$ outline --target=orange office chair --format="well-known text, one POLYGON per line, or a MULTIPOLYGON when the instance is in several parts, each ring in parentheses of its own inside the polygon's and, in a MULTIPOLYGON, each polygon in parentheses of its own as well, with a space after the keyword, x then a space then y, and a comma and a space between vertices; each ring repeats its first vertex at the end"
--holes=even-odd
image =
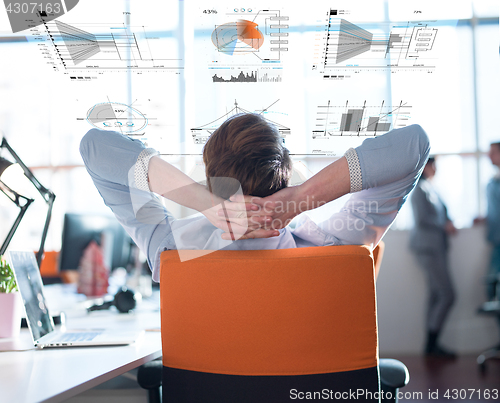
MULTIPOLYGON (((352 399, 354 392, 357 400, 376 401, 380 396, 380 378, 388 377, 381 390, 394 392, 408 381, 407 369, 399 362, 389 361, 388 369, 379 371, 374 274, 374 261, 370 248, 363 246, 334 246, 278 250, 238 251, 219 251, 181 263, 176 250, 163 252, 161 258, 161 305, 163 361, 163 396, 165 402, 285 402, 309 396, 352 399)), ((375 252, 381 258, 380 249, 375 252)))
MULTIPOLYGON (((281 402, 305 399, 309 396, 344 400, 378 401, 381 395, 395 401, 397 389, 408 382, 408 373, 403 364, 394 360, 386 361, 379 375, 378 345, 373 255, 367 246, 332 246, 276 250, 234 251, 217 251, 199 258, 180 262, 177 251, 162 252, 160 278, 163 367, 162 389, 164 402, 240 403, 281 402), (379 385, 381 376, 383 381, 382 390, 379 385)), ((152 378, 143 370, 143 384, 152 378)), ((380 259, 383 252, 379 248, 375 253, 380 259)))

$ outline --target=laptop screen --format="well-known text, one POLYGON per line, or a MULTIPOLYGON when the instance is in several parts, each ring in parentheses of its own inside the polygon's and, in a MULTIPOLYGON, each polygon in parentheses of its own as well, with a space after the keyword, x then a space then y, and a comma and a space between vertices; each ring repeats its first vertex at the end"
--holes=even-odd
POLYGON ((9 261, 15 275, 18 287, 22 297, 26 313, 27 320, 32 336, 35 341, 54 330, 54 324, 47 308, 45 299, 43 295, 43 284, 36 260, 33 252, 9 252, 9 261))

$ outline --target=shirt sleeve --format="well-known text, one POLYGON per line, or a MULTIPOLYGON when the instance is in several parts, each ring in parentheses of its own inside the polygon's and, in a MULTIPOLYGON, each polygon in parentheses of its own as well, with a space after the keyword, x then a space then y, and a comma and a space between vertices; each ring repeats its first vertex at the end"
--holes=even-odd
POLYGON ((171 215, 164 207, 158 197, 149 190, 147 178, 147 170, 150 158, 158 153, 154 150, 145 148, 141 142, 130 138, 119 133, 92 129, 82 139, 80 145, 80 152, 86 168, 105 203, 111 210, 124 228, 148 259, 148 263, 153 271, 153 279, 159 282, 159 253, 165 249, 174 249, 175 245, 170 225, 171 215))
POLYGON ((135 165, 134 172, 134 177, 135 183, 138 189, 146 191, 150 191, 148 177, 149 162, 152 157, 159 154, 159 152, 151 148, 147 148, 142 150, 139 154, 135 165))
POLYGON ((362 183, 363 185, 362 177, 362 173, 357 152, 354 148, 350 148, 345 154, 348 165, 350 176, 350 193, 354 193, 362 190, 362 183))
POLYGON ((340 211, 318 225, 322 231, 328 234, 325 238, 325 245, 336 244, 370 245, 375 247, 393 222, 399 211, 418 181, 428 158, 430 149, 429 140, 424 130, 418 125, 413 125, 393 130, 381 136, 367 139, 357 148, 346 153, 351 181, 351 192, 354 192, 340 211))

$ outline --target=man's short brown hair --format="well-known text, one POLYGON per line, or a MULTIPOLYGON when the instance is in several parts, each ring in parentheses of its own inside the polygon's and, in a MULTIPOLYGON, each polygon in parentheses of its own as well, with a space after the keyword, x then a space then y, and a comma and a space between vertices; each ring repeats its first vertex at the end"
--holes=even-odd
POLYGON ((238 190, 240 184, 243 194, 262 197, 270 195, 287 186, 290 178, 292 165, 288 150, 283 146, 283 141, 276 127, 269 122, 260 115, 251 113, 237 115, 224 122, 210 137, 204 147, 203 156, 209 190, 216 195, 227 199, 238 190), (221 178, 233 178, 227 180, 221 178))

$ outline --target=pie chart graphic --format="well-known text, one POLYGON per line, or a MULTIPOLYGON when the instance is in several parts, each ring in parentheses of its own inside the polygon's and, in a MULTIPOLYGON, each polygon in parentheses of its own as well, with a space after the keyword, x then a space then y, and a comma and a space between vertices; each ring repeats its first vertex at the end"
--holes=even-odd
POLYGON ((262 33, 258 28, 258 24, 247 20, 239 20, 236 22, 232 22, 217 26, 215 30, 212 33, 212 41, 219 51, 230 55, 257 52, 264 42, 264 37, 262 33))
POLYGON ((122 133, 131 134, 141 131, 147 126, 148 120, 141 112, 125 104, 112 102, 98 103, 88 110, 86 120, 93 126, 99 129, 106 130, 121 131, 122 133))

